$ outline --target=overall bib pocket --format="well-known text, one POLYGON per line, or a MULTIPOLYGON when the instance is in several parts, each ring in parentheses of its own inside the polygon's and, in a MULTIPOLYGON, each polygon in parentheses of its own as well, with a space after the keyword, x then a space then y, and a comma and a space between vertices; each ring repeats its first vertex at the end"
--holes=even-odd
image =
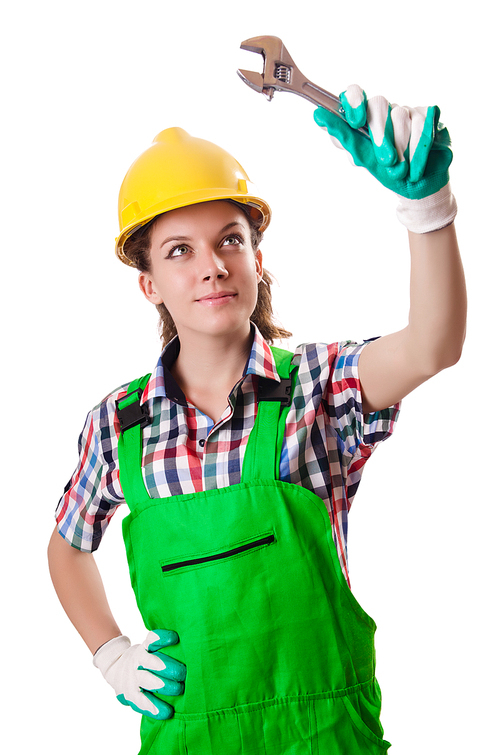
POLYGON ((277 541, 275 535, 271 533, 244 541, 234 544, 226 550, 193 555, 180 561, 171 562, 165 561, 160 564, 162 573, 167 575, 175 571, 191 568, 200 568, 222 560, 240 557, 258 549, 268 546, 277 541))

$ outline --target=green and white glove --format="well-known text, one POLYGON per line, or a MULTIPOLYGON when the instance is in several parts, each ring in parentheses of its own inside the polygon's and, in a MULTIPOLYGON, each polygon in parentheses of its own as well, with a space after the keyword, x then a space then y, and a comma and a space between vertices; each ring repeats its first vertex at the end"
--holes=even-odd
POLYGON ((109 641, 99 648, 94 656, 93 663, 102 673, 107 682, 114 688, 117 698, 122 704, 131 706, 135 711, 154 719, 164 720, 172 717, 174 711, 173 707, 153 694, 157 692, 167 696, 183 694, 186 675, 186 668, 184 664, 158 651, 163 648, 177 644, 179 640, 177 633, 169 630, 150 631, 142 644, 132 646, 128 637, 120 636, 109 641))
POLYGON ((383 97, 375 97, 368 100, 364 91, 355 84, 339 95, 346 120, 320 107, 314 113, 316 123, 328 132, 336 146, 343 148, 349 152, 355 165, 364 167, 385 186, 397 194, 400 200, 397 209, 398 218, 411 232, 425 233, 440 229, 452 223, 457 213, 456 201, 450 189, 448 169, 453 157, 450 147, 451 141, 447 130, 439 122, 440 112, 438 106, 411 108, 392 105, 383 97), (364 124, 368 126, 370 138, 358 131, 364 124))

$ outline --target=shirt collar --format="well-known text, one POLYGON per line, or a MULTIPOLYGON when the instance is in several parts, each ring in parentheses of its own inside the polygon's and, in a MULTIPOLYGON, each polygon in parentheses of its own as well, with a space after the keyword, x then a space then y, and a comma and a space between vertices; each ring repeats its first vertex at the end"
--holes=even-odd
MULTIPOLYGON (((183 406, 188 406, 185 396, 171 374, 170 369, 178 355, 180 350, 179 337, 175 336, 167 345, 160 357, 141 397, 141 404, 150 399, 160 397, 166 397, 183 406)), ((249 357, 244 372, 243 377, 254 374, 280 382, 280 378, 277 371, 273 354, 269 346, 262 336, 257 327, 253 326, 254 330, 254 339, 249 357)))
POLYGON ((180 349, 179 340, 176 335, 167 345, 159 358, 141 397, 141 404, 150 399, 167 397, 180 404, 187 406, 187 403, 184 394, 178 386, 170 372, 170 368, 176 359, 180 349))
POLYGON ((270 347, 261 334, 257 327, 254 326, 254 340, 244 374, 246 375, 253 374, 274 380, 280 383, 280 378, 277 371, 273 354, 270 347))

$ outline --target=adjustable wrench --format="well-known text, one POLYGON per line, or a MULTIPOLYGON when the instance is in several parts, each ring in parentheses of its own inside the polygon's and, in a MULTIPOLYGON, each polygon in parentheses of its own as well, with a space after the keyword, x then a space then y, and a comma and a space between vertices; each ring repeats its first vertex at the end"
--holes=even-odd
MULTIPOLYGON (((262 74, 246 70, 238 69, 237 73, 246 84, 256 91, 264 94, 269 101, 273 98, 275 91, 287 91, 300 95, 314 104, 327 109, 345 120, 344 113, 339 98, 314 84, 303 75, 295 64, 283 43, 277 36, 258 36, 246 40, 241 43, 240 48, 246 50, 262 54, 264 61, 264 69, 262 74)), ((368 128, 364 126, 358 130, 369 138, 368 128)))

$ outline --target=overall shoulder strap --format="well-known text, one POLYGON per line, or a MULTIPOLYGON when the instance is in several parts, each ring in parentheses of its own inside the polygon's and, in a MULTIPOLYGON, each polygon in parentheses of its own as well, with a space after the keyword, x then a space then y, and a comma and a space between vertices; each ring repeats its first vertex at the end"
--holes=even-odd
POLYGON ((294 355, 293 352, 276 347, 270 347, 274 357, 277 370, 280 378, 288 378, 292 370, 291 361, 294 355))
POLYGON ((116 402, 118 419, 120 423, 120 435, 118 441, 119 475, 121 487, 126 501, 131 511, 135 502, 149 496, 142 477, 142 428, 151 423, 151 419, 146 405, 141 406, 140 401, 144 389, 150 377, 149 374, 133 381, 129 386, 126 396, 116 402))
POLYGON ((284 436, 286 418, 291 405, 297 372, 296 368, 290 365, 294 353, 271 347, 275 359, 276 367, 282 382, 278 383, 273 380, 259 377, 258 408, 256 420, 248 441, 243 464, 241 482, 247 482, 258 479, 279 479, 279 465, 284 436))

